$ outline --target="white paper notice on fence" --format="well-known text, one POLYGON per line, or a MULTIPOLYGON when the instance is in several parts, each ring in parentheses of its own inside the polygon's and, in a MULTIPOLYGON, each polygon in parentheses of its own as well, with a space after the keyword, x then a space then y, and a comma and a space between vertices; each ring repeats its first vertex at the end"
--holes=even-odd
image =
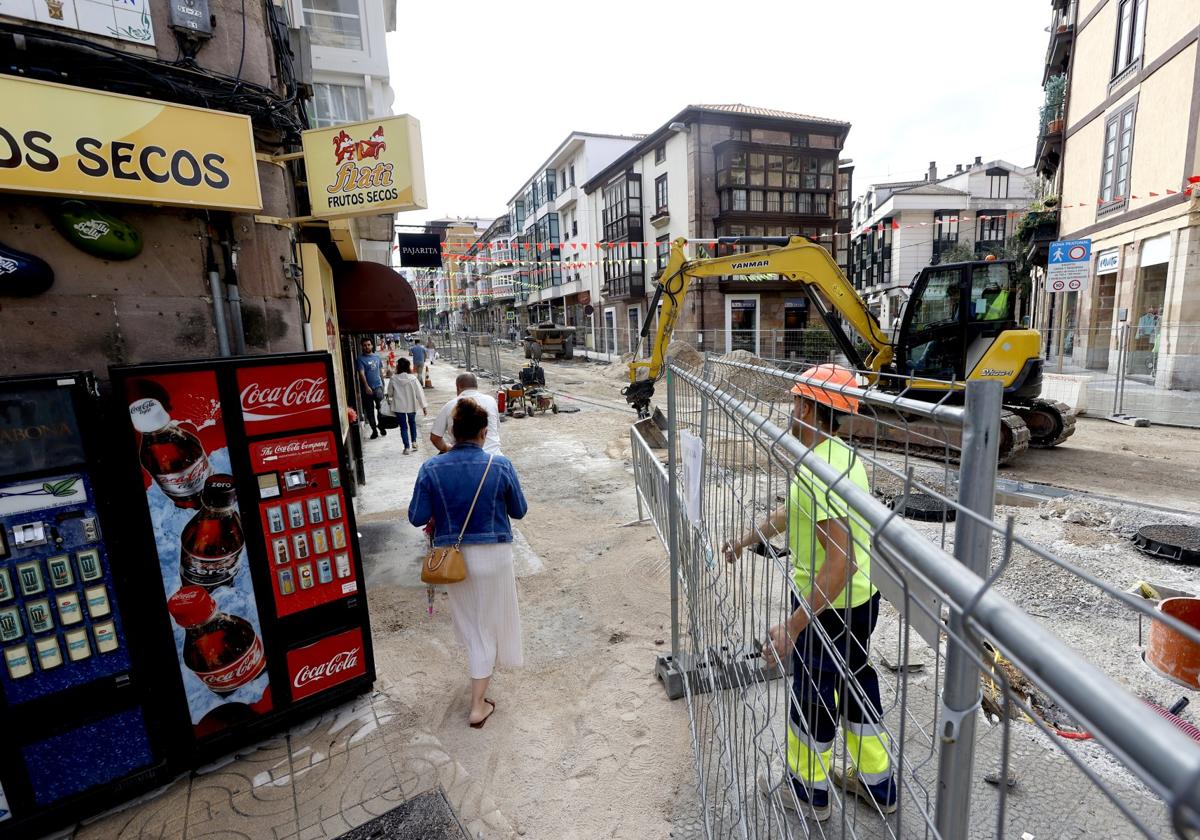
POLYGON ((701 500, 703 449, 703 440, 687 431, 679 431, 684 489, 684 504, 686 516, 692 523, 699 524, 701 519, 701 500))

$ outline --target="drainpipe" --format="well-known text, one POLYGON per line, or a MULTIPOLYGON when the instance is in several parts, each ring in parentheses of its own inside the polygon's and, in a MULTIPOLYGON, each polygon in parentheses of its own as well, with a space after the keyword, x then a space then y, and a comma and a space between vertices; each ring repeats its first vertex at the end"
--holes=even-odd
POLYGON ((232 224, 225 231, 226 237, 220 243, 226 268, 225 275, 225 282, 229 305, 232 330, 232 350, 235 355, 244 355, 246 351, 246 346, 237 271, 237 246, 233 239, 232 224))
POLYGON ((214 322, 217 338, 218 354, 223 357, 231 356, 227 328, 226 316, 220 278, 213 250, 211 236, 207 236, 206 241, 206 258, 205 269, 208 277, 213 304, 214 322))

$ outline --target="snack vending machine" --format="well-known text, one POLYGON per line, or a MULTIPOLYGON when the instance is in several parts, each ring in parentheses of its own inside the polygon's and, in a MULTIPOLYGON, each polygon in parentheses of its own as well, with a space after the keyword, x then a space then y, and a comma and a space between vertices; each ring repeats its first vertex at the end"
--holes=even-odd
POLYGON ((155 725, 153 686, 145 679, 146 649, 131 649, 144 631, 134 587, 137 562, 113 541, 112 489, 98 460, 101 421, 96 386, 89 373, 0 379, 0 718, 6 723, 0 733, 0 837, 34 836, 145 790, 165 779, 166 765, 155 725))
POLYGON ((161 583, 158 593, 171 617, 176 666, 173 670, 181 735, 173 747, 199 763, 368 689, 375 678, 362 568, 352 507, 345 495, 346 463, 328 353, 308 353, 112 368, 113 389, 129 417, 129 444, 136 461, 141 514, 161 583))

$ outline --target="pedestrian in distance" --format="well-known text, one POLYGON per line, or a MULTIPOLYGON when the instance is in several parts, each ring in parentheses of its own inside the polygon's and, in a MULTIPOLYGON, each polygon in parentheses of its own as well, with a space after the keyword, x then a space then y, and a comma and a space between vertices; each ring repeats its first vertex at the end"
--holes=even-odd
POLYGON ((387 392, 388 403, 398 422, 404 447, 402 455, 416 451, 418 444, 416 421, 416 412, 419 408, 423 415, 427 415, 427 405, 422 384, 411 372, 411 366, 408 359, 402 357, 397 360, 397 370, 389 381, 387 392))
POLYGON ((380 356, 375 353, 373 341, 368 337, 361 340, 361 352, 356 361, 356 367, 365 416, 371 429, 370 439, 376 439, 380 433, 386 436, 387 431, 379 427, 376 416, 380 404, 384 396, 384 384, 382 374, 383 362, 380 356))
POLYGON ((423 381, 424 377, 424 369, 428 355, 427 350, 421 343, 421 339, 417 338, 410 348, 410 354, 412 358, 412 367, 413 373, 419 381, 423 381))
POLYGON ((457 396, 442 407, 432 424, 430 440, 433 446, 441 453, 447 452, 455 445, 456 437, 452 423, 453 413, 458 402, 464 399, 473 400, 487 412, 488 420, 484 448, 488 453, 501 454, 498 405, 495 398, 479 391, 477 378, 473 374, 463 373, 456 377, 457 396))
POLYGON ((484 450, 490 413, 472 398, 461 398, 454 403, 452 424, 455 446, 446 454, 422 463, 408 510, 410 524, 423 528, 432 517, 434 523, 433 544, 437 547, 456 545, 460 538, 467 571, 465 580, 447 585, 454 631, 467 653, 471 697, 468 721, 471 728, 481 728, 498 707, 486 694, 495 666, 520 667, 523 663, 522 637, 513 560, 511 519, 523 519, 528 509, 515 469, 507 458, 484 450))
MULTIPOLYGON (((787 501, 752 530, 724 546, 725 560, 735 563, 744 549, 786 532, 791 556, 791 613, 785 621, 770 628, 762 654, 769 660, 791 655, 794 670, 787 735, 787 760, 792 796, 784 794, 784 804, 819 822, 830 818, 829 780, 888 815, 896 810, 898 795, 883 723, 878 676, 869 660, 870 639, 878 619, 880 594, 870 581, 871 536, 839 495, 802 463, 791 480, 787 501), (841 719, 850 769, 844 776, 833 767, 833 747, 841 719)), ((824 382, 824 388, 798 383, 793 389, 793 432, 810 452, 869 494, 870 490, 864 465, 851 447, 835 436, 841 419, 858 411, 859 401, 841 389, 856 387, 855 373, 838 365, 826 364, 805 370, 803 377, 824 382)), ((760 789, 769 793, 773 787, 768 779, 759 778, 760 789)))

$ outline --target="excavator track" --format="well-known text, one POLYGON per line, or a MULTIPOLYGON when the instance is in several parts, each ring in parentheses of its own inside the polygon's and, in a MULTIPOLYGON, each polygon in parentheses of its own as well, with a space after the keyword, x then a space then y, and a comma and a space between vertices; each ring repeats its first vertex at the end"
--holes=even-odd
POLYGON ((1036 399, 1028 406, 1008 406, 1008 410, 1020 415, 1030 432, 1030 446, 1037 448, 1050 448, 1058 445, 1074 434, 1076 426, 1075 412, 1065 403, 1041 399, 1036 399))
MULTIPOLYGON (((858 446, 873 450, 901 453, 958 464, 961 445, 961 429, 942 424, 936 424, 924 418, 898 415, 892 412, 876 409, 873 417, 864 411, 849 422, 843 422, 841 429, 844 435, 858 446)), ((1002 431, 997 461, 998 465, 1006 465, 1017 459, 1029 448, 1031 440, 1030 431, 1021 416, 1011 410, 1004 410, 1001 416, 1002 431)))

